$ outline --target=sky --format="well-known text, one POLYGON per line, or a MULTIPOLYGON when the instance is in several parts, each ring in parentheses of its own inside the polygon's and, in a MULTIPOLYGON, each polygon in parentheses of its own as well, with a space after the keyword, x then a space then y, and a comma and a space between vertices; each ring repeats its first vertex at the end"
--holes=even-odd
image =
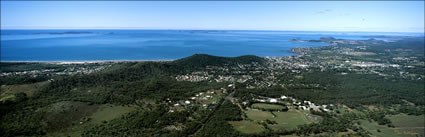
POLYGON ((424 1, 312 1, 267 1, 263 2, 255 1, 176 1, 172 2, 168 1, 50 1, 1 1, 1 29, 200 29, 223 30, 278 30, 301 31, 361 31, 384 32, 424 32, 424 1))

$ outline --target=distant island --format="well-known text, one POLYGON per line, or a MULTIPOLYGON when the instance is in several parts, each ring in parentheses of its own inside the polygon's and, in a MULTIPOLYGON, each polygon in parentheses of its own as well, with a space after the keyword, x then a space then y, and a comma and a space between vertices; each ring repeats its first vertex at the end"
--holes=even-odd
POLYGON ((290 39, 290 41, 295 42, 320 42, 329 43, 333 45, 342 44, 362 44, 371 43, 376 44, 384 42, 385 41, 379 40, 378 40, 371 38, 367 40, 353 40, 337 39, 333 37, 322 37, 318 40, 302 40, 298 38, 290 39))
POLYGON ((36 34, 48 34, 57 35, 72 34, 91 34, 95 32, 90 32, 76 31, 65 31, 63 32, 47 32, 43 33, 45 32, 41 33, 33 33, 36 34))

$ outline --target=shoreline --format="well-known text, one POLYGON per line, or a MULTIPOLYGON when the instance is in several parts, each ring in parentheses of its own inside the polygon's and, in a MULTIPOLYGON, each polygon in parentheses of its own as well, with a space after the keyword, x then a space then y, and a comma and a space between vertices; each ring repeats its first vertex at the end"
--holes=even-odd
MULTIPOLYGON (((87 60, 79 61, 81 60, 69 61, 1 61, 0 59, 0 63, 41 63, 60 64, 83 64, 102 63, 111 63, 130 62, 171 62, 180 59, 172 59, 168 60, 87 60)), ((274 56, 277 57, 288 57, 299 56, 304 55, 298 51, 297 50, 297 49, 308 48, 316 48, 314 47, 294 47, 289 50, 286 52, 291 53, 295 55, 279 56, 274 56)), ((328 42, 323 42, 328 44, 321 46, 317 46, 320 47, 334 46, 328 42)), ((268 58, 271 56, 257 56, 260 57, 264 58, 268 58)), ((221 57, 227 57, 225 56, 218 56, 221 57)), ((187 57, 182 57, 184 58, 179 58, 182 59, 187 57)), ((211 55, 214 56, 216 55, 211 55)), ((243 56, 245 55, 240 55, 243 56)))
MULTIPOLYGON (((103 63, 111 63, 130 62, 171 62, 180 59, 172 59, 168 60, 87 60, 63 61, 1 61, 0 59, 0 63, 41 63, 60 64, 84 64, 103 63)), ((314 48, 312 47, 294 47, 287 51, 289 53, 291 53, 295 55, 279 56, 273 56, 276 57, 287 57, 298 56, 302 55, 302 54, 294 50, 301 48, 314 48)), ((259 57, 264 58, 268 58, 271 56, 257 56, 259 57)), ((217 56, 220 57, 229 57, 227 56, 217 56)), ((327 46, 332 46, 330 45, 324 45, 327 46)), ((184 58, 179 58, 182 59, 187 57, 182 57, 184 58)), ((211 55, 214 56, 216 55, 211 55)), ((245 55, 240 55, 243 56, 245 55)), ((189 57, 191 56, 186 56, 189 57)))
POLYGON ((128 62, 170 62, 175 60, 83 60, 85 61, 76 60, 74 61, 0 61, 0 63, 42 63, 59 64, 83 64, 100 63, 111 63, 128 62))

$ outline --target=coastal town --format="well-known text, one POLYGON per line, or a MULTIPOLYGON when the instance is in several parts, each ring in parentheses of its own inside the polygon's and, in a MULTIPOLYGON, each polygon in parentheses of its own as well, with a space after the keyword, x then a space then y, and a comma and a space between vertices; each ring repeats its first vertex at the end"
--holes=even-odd
MULTIPOLYGON (((405 57, 394 57, 384 60, 385 58, 377 58, 370 60, 365 57, 384 53, 378 53, 368 52, 364 46, 361 47, 357 46, 352 47, 348 46, 342 46, 342 44, 353 44, 355 45, 367 43, 373 45, 375 45, 383 41, 371 40, 367 40, 363 41, 359 40, 334 40, 334 38, 328 38, 324 40, 320 42, 330 42, 332 46, 312 48, 296 48, 291 51, 300 54, 296 56, 280 57, 265 57, 267 63, 263 64, 254 63, 250 64, 242 64, 232 67, 208 66, 205 71, 199 71, 188 74, 179 75, 174 78, 179 81, 190 81, 194 82, 205 81, 226 82, 249 83, 248 87, 253 88, 262 88, 277 85, 294 85, 290 83, 285 83, 276 79, 276 77, 285 76, 299 77, 301 73, 312 72, 318 70, 322 72, 327 71, 336 71, 340 72, 340 75, 346 75, 350 73, 378 75, 384 77, 400 77, 413 80, 423 80, 425 76, 422 72, 418 72, 415 68, 424 66, 424 62, 420 60, 417 56, 405 57), (332 55, 326 55, 332 52, 332 55)), ((313 83, 309 85, 298 85, 301 86, 321 86, 313 83)))
POLYGON ((29 75, 33 77, 44 76, 55 76, 66 75, 85 74, 89 74, 91 73, 100 71, 105 69, 111 67, 113 63, 112 62, 108 62, 104 61, 106 62, 36 62, 35 64, 45 65, 44 67, 38 68, 29 68, 28 70, 18 71, 17 70, 9 71, 7 70, 11 68, 9 68, 3 67, 3 68, 0 73, 0 77, 13 76, 18 76, 29 75))

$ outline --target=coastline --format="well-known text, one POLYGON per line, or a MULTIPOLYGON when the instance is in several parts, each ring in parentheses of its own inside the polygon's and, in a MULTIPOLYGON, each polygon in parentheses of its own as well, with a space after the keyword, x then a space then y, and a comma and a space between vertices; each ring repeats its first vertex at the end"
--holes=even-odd
MULTIPOLYGON (((111 63, 130 62, 170 62, 181 59, 183 58, 178 58, 180 59, 161 60, 84 60, 66 61, 4 61, 0 60, 0 63, 37 63, 56 64, 84 64, 103 63, 111 63)), ((288 53, 292 53, 295 55, 279 56, 275 56, 278 57, 288 57, 299 56, 303 55, 299 50, 299 49, 310 48, 316 48, 314 47, 294 47, 287 51, 288 53)), ((270 56, 259 56, 257 57, 267 58, 270 56)), ((327 45, 321 46, 319 47, 331 46, 333 45, 329 44, 327 45)), ((221 57, 227 57, 225 56, 218 56, 221 57)), ((243 56, 245 55, 240 55, 243 56)), ((185 58, 187 57, 182 57, 185 58)))
MULTIPOLYGON (((318 40, 307 40, 291 39, 292 42, 318 43, 318 42, 322 43, 326 43, 325 45, 316 47, 294 47, 287 51, 288 53, 292 53, 295 55, 279 56, 276 57, 293 57, 305 55, 302 52, 303 49, 308 49, 322 47, 334 46, 340 44, 362 44, 371 42, 373 43, 382 42, 386 42, 382 40, 368 39, 370 40, 352 40, 340 39, 336 39, 332 37, 322 37, 318 40)), ((179 59, 171 59, 169 60, 86 60, 64 61, 1 61, 0 59, 0 63, 38 63, 57 64, 82 64, 103 63, 110 63, 131 62, 169 62, 174 61, 179 59)), ((264 57, 265 56, 258 56, 264 58, 268 58, 268 56, 264 57)), ((222 57, 227 57, 225 56, 219 56, 222 57)))
POLYGON ((100 63, 111 63, 128 62, 170 62, 175 60, 90 60, 84 61, 76 60, 74 61, 0 61, 0 63, 39 63, 56 64, 83 64, 100 63))

